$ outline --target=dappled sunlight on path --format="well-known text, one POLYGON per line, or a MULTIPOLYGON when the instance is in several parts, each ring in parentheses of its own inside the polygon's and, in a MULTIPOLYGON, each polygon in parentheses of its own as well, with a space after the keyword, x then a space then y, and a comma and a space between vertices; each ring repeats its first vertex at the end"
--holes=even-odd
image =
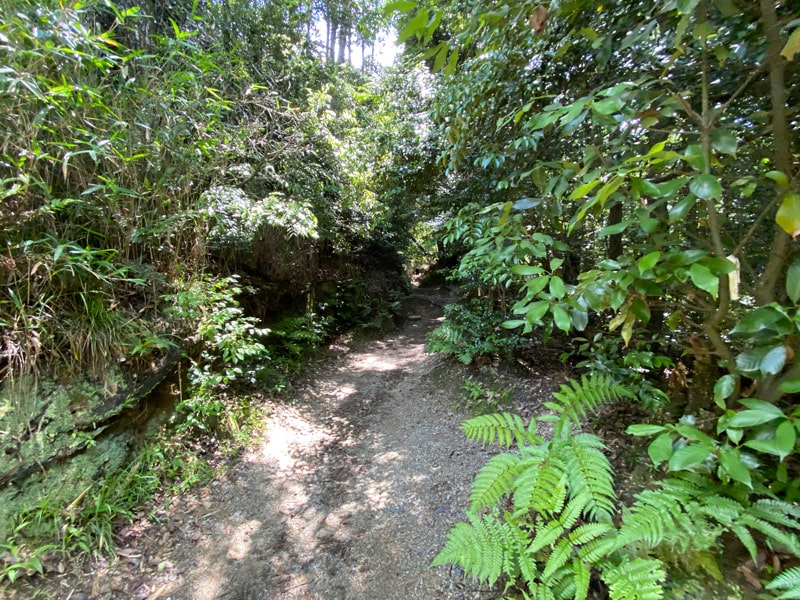
POLYGON ((462 518, 469 482, 486 459, 486 451, 466 441, 457 426, 463 417, 450 409, 458 390, 439 390, 430 373, 446 368, 441 357, 424 354, 425 333, 441 314, 440 303, 418 297, 411 307, 421 314, 384 339, 331 350, 293 393, 293 401, 274 406, 264 437, 222 478, 205 489, 207 517, 194 518, 196 543, 181 561, 164 596, 176 599, 209 600, 213 598, 260 599, 287 598, 332 599, 489 598, 492 594, 464 585, 457 573, 428 567, 451 524, 462 518))

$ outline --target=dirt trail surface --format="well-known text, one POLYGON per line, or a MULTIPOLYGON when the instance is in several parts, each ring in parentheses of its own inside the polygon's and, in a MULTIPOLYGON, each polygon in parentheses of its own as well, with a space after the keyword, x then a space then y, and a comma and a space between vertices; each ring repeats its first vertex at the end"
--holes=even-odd
POLYGON ((499 595, 464 580, 457 568, 428 568, 431 560, 443 545, 448 529, 463 517, 471 478, 487 460, 490 451, 466 440, 457 425, 467 416, 452 409, 461 389, 443 386, 441 374, 452 367, 443 357, 424 353, 425 333, 441 319, 443 305, 452 300, 441 290, 416 290, 407 307, 409 318, 400 329, 377 341, 332 345, 292 392, 292 400, 275 406, 263 439, 252 445, 219 479, 185 497, 169 509, 167 517, 123 542, 117 563, 96 566, 79 587, 59 596, 73 600, 122 598, 192 600, 233 599, 488 599, 499 595))

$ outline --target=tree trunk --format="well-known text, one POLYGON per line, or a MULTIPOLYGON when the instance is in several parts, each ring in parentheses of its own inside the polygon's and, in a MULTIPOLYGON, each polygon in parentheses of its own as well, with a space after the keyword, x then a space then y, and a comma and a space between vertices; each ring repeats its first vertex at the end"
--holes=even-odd
MULTIPOLYGON (((760 0, 761 17, 767 42, 767 59, 769 66, 769 73, 772 115, 772 131, 774 147, 774 157, 776 169, 785 173, 789 181, 793 179, 792 168, 791 141, 786 111, 785 62, 780 54, 783 45, 774 0, 760 0)), ((774 235, 769 258, 766 266, 757 283, 754 293, 758 305, 765 305, 774 300, 777 285, 789 254, 789 236, 780 228, 775 226, 774 235)), ((787 186, 780 186, 778 193, 780 198, 789 191, 787 186)))
POLYGON ((339 40, 338 55, 337 62, 341 64, 345 62, 345 52, 347 45, 348 36, 347 27, 344 23, 339 28, 339 40))

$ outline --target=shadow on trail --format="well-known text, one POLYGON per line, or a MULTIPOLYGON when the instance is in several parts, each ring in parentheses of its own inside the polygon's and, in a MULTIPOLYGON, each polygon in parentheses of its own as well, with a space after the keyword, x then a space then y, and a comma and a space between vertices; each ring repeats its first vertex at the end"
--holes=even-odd
POLYGON ((206 600, 221 598, 251 599, 294 598, 344 599, 439 598, 489 598, 491 594, 466 587, 446 569, 428 569, 429 562, 442 546, 447 529, 463 516, 469 482, 486 458, 484 450, 465 441, 457 425, 464 416, 451 412, 452 391, 436 389, 429 376, 433 369, 442 367, 442 358, 424 354, 425 334, 441 316, 440 295, 433 300, 417 298, 411 308, 418 314, 401 329, 358 350, 340 350, 322 364, 295 395, 294 404, 276 406, 265 441, 246 454, 225 480, 213 483, 205 505, 208 514, 194 517, 196 545, 176 564, 176 578, 164 597, 206 600))

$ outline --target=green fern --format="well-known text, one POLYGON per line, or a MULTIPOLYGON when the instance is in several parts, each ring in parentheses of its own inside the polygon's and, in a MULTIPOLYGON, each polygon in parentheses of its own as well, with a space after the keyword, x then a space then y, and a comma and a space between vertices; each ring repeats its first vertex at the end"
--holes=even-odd
POLYGON ((503 497, 511 493, 513 482, 518 473, 520 461, 519 457, 512 454, 504 453, 492 457, 489 461, 478 473, 474 479, 469 498, 471 512, 477 512, 483 509, 493 507, 500 503, 503 497))
POLYGON ((794 567, 781 573, 765 586, 768 590, 783 591, 777 598, 780 600, 795 600, 800 599, 800 567, 794 567))
POLYGON ((536 435, 536 424, 533 418, 527 427, 518 415, 507 413, 495 413, 479 416, 465 421, 460 425, 467 439, 478 442, 484 445, 495 444, 505 448, 509 448, 516 443, 519 448, 527 444, 539 444, 543 439, 536 435))
POLYGON ((451 563, 460 565, 468 576, 492 585, 500 578, 504 571, 505 540, 510 536, 502 531, 509 525, 490 514, 480 517, 470 513, 468 523, 457 523, 447 535, 447 542, 431 563, 432 567, 451 563))
POLYGON ((546 402, 545 405, 556 413, 558 420, 558 429, 569 423, 579 425, 589 414, 594 412, 604 403, 625 398, 633 398, 634 394, 621 383, 613 380, 611 376, 594 373, 588 376, 584 375, 580 382, 573 380, 561 385, 560 391, 553 394, 554 402, 546 402))
POLYGON ((665 580, 666 576, 663 565, 659 560, 636 558, 629 562, 623 562, 612 568, 603 569, 603 580, 609 587, 609 595, 612 600, 658 600, 663 597, 663 589, 660 583, 665 580))

